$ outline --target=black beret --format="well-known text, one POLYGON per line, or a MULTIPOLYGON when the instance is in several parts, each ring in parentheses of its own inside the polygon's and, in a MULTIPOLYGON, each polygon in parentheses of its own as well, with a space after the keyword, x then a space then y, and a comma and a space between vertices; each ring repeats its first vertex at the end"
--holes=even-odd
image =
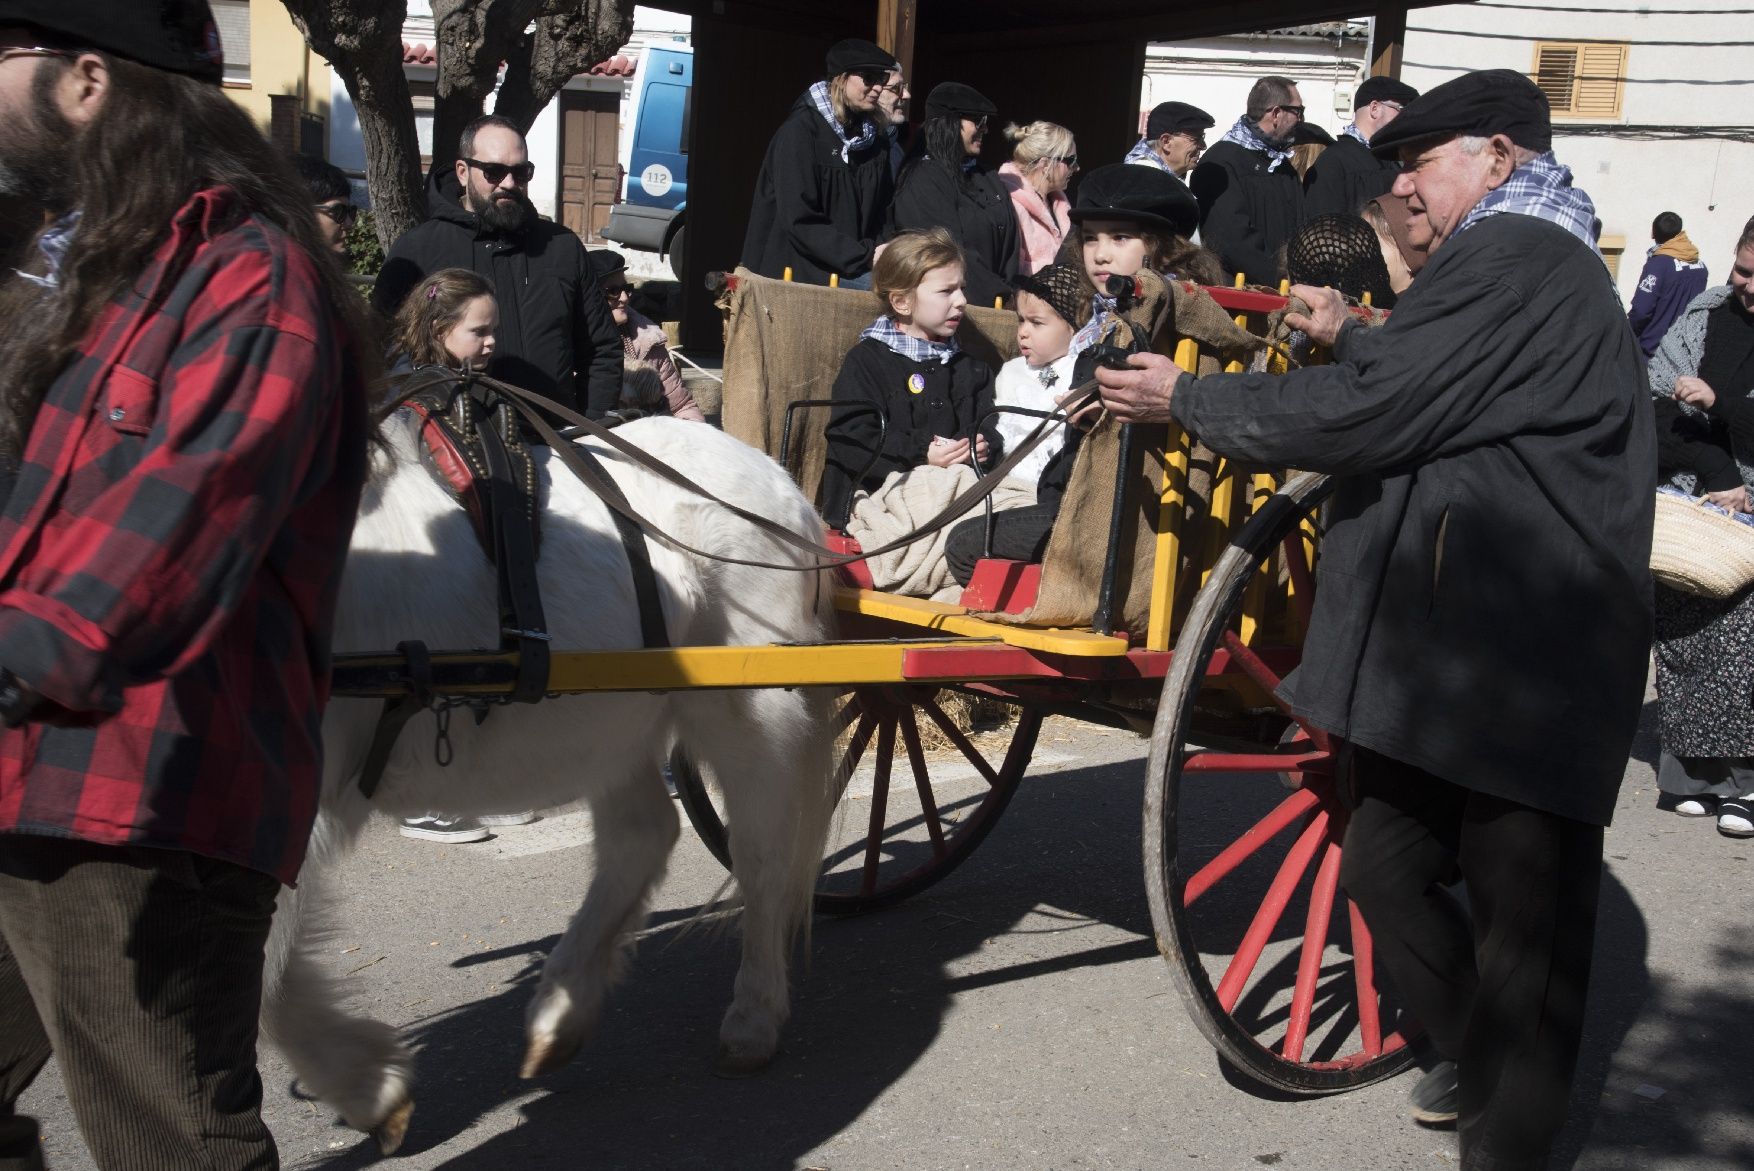
POLYGON ((1190 237, 1199 225, 1200 211, 1198 202, 1187 186, 1178 179, 1156 168, 1120 163, 1100 166, 1087 173, 1081 182, 1076 203, 1068 217, 1075 223, 1086 219, 1117 220, 1168 229, 1183 237, 1190 237))
POLYGON ((1512 70, 1499 69, 1471 72, 1437 86, 1406 106, 1398 117, 1374 135, 1370 149, 1379 156, 1393 158, 1401 146, 1428 139, 1458 135, 1481 136, 1505 134, 1515 145, 1537 151, 1550 150, 1552 137, 1549 102, 1544 93, 1525 75, 1512 70))
POLYGON ((840 40, 829 49, 826 59, 826 76, 832 77, 851 72, 880 69, 888 71, 900 70, 900 65, 894 56, 871 41, 857 38, 840 40))
POLYGON ((1320 126, 1307 121, 1299 121, 1292 131, 1291 140, 1294 145, 1315 145, 1332 146, 1336 141, 1332 135, 1320 126))
POLYGON ((1164 134, 1196 133, 1216 125, 1213 117, 1202 109, 1182 102, 1168 101, 1157 105, 1151 111, 1147 121, 1145 137, 1155 139, 1164 134))
POLYGON ((1375 76, 1365 79, 1354 93, 1353 106, 1355 110, 1375 101, 1383 101, 1399 103, 1404 107, 1417 99, 1420 95, 1416 89, 1397 79, 1381 76, 1375 76))
POLYGON ((626 268, 626 260, 622 254, 612 249, 587 249, 587 262, 592 278, 599 283, 614 274, 624 272, 626 268))
POLYGON ((206 0, 165 0, 159 3, 143 3, 139 0, 104 0, 100 2, 70 3, 66 0, 0 0, 0 25, 28 25, 59 38, 67 47, 94 49, 155 68, 217 83, 223 80, 223 53, 217 25, 206 0))
POLYGON ((997 114, 997 108, 991 101, 970 86, 955 82, 944 82, 934 87, 927 96, 926 113, 927 118, 949 116, 977 119, 997 114))

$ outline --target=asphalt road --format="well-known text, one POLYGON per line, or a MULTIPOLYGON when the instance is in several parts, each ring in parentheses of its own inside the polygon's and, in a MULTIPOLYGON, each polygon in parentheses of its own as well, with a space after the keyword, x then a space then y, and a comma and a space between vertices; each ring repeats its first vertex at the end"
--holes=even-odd
MULTIPOLYGON (((585 815, 564 812, 473 846, 408 841, 379 823, 342 867, 348 897, 330 962, 354 975, 360 1007, 403 1028, 419 1048, 418 1108, 398 1168, 608 1168, 878 1171, 891 1168, 1454 1168, 1454 1135, 1416 1127, 1404 1113, 1411 1075, 1333 1098, 1290 1099, 1257 1090, 1225 1072, 1186 1014, 1153 944, 1139 865, 1142 740, 1055 720, 1044 730, 1036 772, 969 865, 923 895, 882 915, 816 922, 781 1056, 764 1074, 735 1081, 714 1076, 710 1065, 736 962, 734 934, 682 927, 719 885, 723 873, 686 828, 647 931, 595 1039, 564 1071, 532 1083, 517 1080, 522 1018, 534 972, 579 900, 592 861, 585 815)), ((1723 839, 1710 824, 1655 811, 1651 738, 1640 739, 1610 834, 1588 1035, 1558 1168, 1714 1171, 1754 1167, 1754 1009, 1753 842, 1723 839)), ((297 1093, 284 1061, 263 1049, 266 1113, 288 1167, 347 1171, 377 1162, 376 1146, 297 1093)), ((20 1105, 42 1118, 54 1171, 90 1168, 52 1064, 20 1105)))

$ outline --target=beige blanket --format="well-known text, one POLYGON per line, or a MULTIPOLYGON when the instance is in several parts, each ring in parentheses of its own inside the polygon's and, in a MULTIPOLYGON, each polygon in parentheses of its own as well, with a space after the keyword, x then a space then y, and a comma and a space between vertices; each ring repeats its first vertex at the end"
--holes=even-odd
MULTIPOLYGON (((874 493, 857 493, 846 530, 864 548, 875 548, 913 532, 946 508, 960 494, 977 483, 975 471, 965 463, 942 469, 928 464, 891 474, 874 493)), ((962 587, 952 579, 945 557, 945 545, 952 523, 931 536, 867 560, 877 589, 952 603, 959 601, 962 587)), ((1034 503, 1034 486, 1009 478, 1001 483, 991 496, 995 510, 1019 507, 1034 503)), ((984 515, 979 504, 968 516, 984 515)))

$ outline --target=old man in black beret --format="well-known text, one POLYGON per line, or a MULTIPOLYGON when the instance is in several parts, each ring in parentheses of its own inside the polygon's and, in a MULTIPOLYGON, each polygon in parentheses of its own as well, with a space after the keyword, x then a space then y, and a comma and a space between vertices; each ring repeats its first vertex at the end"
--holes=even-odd
POLYGON ((1553 157, 1546 97, 1522 74, 1495 70, 1462 76, 1414 100, 1371 144, 1404 164, 1393 192, 1408 199, 1413 238, 1430 249, 1430 262, 1381 328, 1361 326, 1332 291, 1294 288, 1311 308, 1290 321, 1333 350, 1334 364, 1274 375, 1191 376, 1160 355, 1135 356, 1132 371, 1099 371, 1105 405, 1126 420, 1176 421, 1226 457, 1329 473, 1337 479, 1302 663, 1284 687, 1294 712, 1352 744, 1354 764, 1342 787, 1357 797, 1346 836, 1342 880, 1364 914, 1395 987, 1446 1062, 1414 1088, 1415 1115, 1432 1121, 1457 1115, 1465 1169, 1543 1168, 1566 1109, 1582 1028, 1606 825, 1611 819, 1642 702, 1652 627, 1649 562, 1656 441, 1637 349, 1594 243, 1594 209, 1553 157), (1443 888, 1458 868, 1469 889, 1467 912, 1443 888))
POLYGON ((1353 121, 1344 127, 1334 145, 1316 160, 1305 177, 1305 215, 1311 218, 1325 214, 1357 215, 1365 203, 1388 192, 1399 169, 1398 160, 1374 155, 1370 144, 1418 95, 1417 89, 1390 77, 1370 77, 1358 86, 1353 98, 1353 121))

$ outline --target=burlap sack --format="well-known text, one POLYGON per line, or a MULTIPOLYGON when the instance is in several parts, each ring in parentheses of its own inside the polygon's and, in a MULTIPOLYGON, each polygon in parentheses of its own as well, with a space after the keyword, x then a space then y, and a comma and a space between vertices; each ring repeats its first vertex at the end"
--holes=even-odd
MULTIPOLYGON (((1121 441, 1120 425, 1105 415, 1083 440, 1044 558, 1042 579, 1035 606, 1021 614, 986 613, 980 616, 1020 625, 1067 627, 1089 626, 1097 605, 1118 478, 1121 441)), ((1116 627, 1143 638, 1149 617, 1156 530, 1166 466, 1166 445, 1188 441, 1178 427, 1135 425, 1123 507, 1123 534, 1117 564, 1116 627)), ((1172 356, 1179 340, 1190 337, 1201 346, 1197 375, 1221 372, 1228 362, 1249 363, 1266 342, 1240 325, 1197 284, 1147 280, 1142 304, 1113 331, 1121 343, 1135 331, 1144 331, 1154 351, 1172 356)), ((1227 536, 1226 527, 1208 515, 1217 457, 1204 445, 1194 444, 1190 451, 1175 614, 1184 614, 1198 585, 1197 568, 1213 561, 1227 536)))
MULTIPOLYGON (((740 268, 720 303, 727 316, 722 413, 723 430, 779 460, 787 406, 797 401, 829 399, 844 357, 884 308, 874 293, 775 280, 740 268)), ((827 408, 804 408, 794 412, 790 449, 784 462, 807 496, 818 505, 829 415, 827 408)), ((1016 354, 1017 317, 1012 311, 970 306, 956 338, 964 349, 996 370, 1016 354)))

